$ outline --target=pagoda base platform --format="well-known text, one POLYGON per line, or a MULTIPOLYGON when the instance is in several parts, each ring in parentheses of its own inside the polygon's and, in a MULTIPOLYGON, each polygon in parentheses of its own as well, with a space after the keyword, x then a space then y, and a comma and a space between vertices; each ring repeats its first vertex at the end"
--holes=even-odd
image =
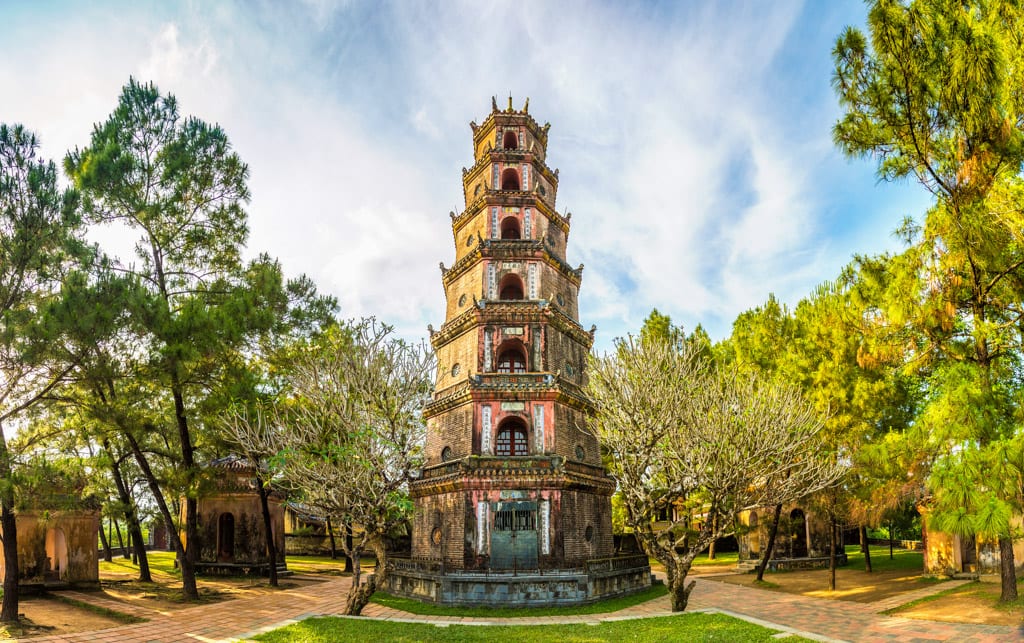
POLYGON ((583 568, 485 571, 475 570, 446 570, 440 561, 405 559, 391 559, 385 592, 429 603, 451 605, 507 607, 534 607, 556 605, 580 605, 643 591, 651 586, 653 579, 647 557, 642 554, 588 560, 583 568))

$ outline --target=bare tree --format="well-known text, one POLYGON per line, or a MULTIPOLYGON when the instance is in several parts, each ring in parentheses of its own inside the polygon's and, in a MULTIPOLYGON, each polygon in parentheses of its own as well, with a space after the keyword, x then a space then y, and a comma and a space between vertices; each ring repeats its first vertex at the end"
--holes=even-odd
POLYGON ((844 469, 817 439, 823 424, 795 388, 711 367, 689 342, 675 342, 653 337, 620 339, 613 354, 591 359, 588 392, 597 409, 590 429, 610 454, 610 472, 616 479, 626 508, 626 519, 646 553, 666 566, 673 611, 684 611, 694 584, 685 584, 693 559, 715 539, 732 532, 738 512, 790 502, 837 483, 844 469), (653 517, 668 508, 669 528, 654 530, 653 517))
POLYGON ((365 535, 360 539, 342 539, 343 549, 352 564, 353 578, 345 613, 357 616, 377 588, 385 583, 387 570, 386 535, 407 520, 413 506, 406 493, 411 475, 421 467, 425 428, 421 411, 431 398, 434 355, 423 345, 412 345, 392 337, 390 328, 368 319, 347 328, 333 328, 295 352, 282 372, 288 389, 270 422, 252 423, 238 416, 224 423, 232 443, 247 442, 276 455, 269 460, 276 474, 291 488, 299 490, 303 501, 348 530, 357 525, 365 535), (377 574, 362 578, 359 558, 369 548, 377 557, 377 574))

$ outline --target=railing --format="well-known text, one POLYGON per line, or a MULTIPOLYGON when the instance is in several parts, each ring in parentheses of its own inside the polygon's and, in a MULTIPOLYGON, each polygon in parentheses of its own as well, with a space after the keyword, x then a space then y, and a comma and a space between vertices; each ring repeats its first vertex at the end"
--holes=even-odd
POLYGON ((608 478, 602 467, 571 460, 559 455, 536 455, 532 456, 470 456, 457 460, 426 467, 422 471, 420 481, 458 474, 462 472, 494 470, 507 471, 511 470, 544 472, 553 471, 563 471, 601 478, 608 478))
POLYGON ((646 555, 640 554, 633 554, 608 558, 588 560, 586 563, 586 570, 588 574, 601 573, 641 568, 649 566, 649 561, 646 555))
POLYGON ((444 569, 444 564, 442 560, 438 559, 414 558, 406 558, 391 556, 388 557, 388 571, 424 572, 422 573, 443 573, 444 569))
POLYGON ((388 571, 435 574, 456 573, 461 576, 478 576, 483 577, 500 576, 570 574, 597 574, 643 568, 650 565, 646 555, 636 554, 589 560, 582 566, 571 566, 551 564, 540 561, 529 567, 515 567, 508 569, 461 569, 449 570, 442 559, 388 557, 388 571))
POLYGON ((466 471, 489 470, 527 470, 550 471, 560 469, 566 462, 562 456, 512 456, 508 457, 488 456, 471 456, 455 461, 423 468, 421 479, 431 479, 466 471))
POLYGON ((529 373, 481 373, 476 375, 473 380, 475 387, 480 388, 545 388, 553 386, 556 380, 552 373, 544 372, 531 372, 529 373))

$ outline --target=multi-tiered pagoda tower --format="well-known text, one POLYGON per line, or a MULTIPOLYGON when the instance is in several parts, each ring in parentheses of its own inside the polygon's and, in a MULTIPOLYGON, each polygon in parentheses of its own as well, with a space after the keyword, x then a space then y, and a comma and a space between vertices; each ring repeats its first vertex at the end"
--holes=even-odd
POLYGON ((623 582, 622 565, 603 564, 616 579, 582 594, 580 573, 613 556, 610 499, 615 486, 602 467, 598 441, 584 429, 592 407, 582 390, 594 330, 584 330, 578 320, 577 300, 583 267, 572 268, 565 259, 571 217, 555 211, 559 172, 545 165, 549 124, 541 126, 524 109, 514 110, 510 98, 508 108, 501 112, 492 98, 492 111, 480 126, 472 122, 474 166, 463 170, 464 212, 451 215, 456 259, 450 268, 441 267, 447 303, 445 324, 430 337, 439 359, 435 398, 425 412, 427 423, 426 466, 410 490, 416 506, 412 541, 413 569, 444 574, 448 590, 412 588, 400 573, 395 585, 405 584, 405 592, 445 602, 531 602, 508 587, 480 589, 479 571, 498 579, 502 573, 547 575, 543 592, 534 584, 536 601, 576 602, 635 589, 650 582, 645 560, 633 581, 623 582), (552 570, 574 570, 563 584, 574 591, 561 591, 552 570), (458 578, 472 578, 476 589, 458 587, 458 578))

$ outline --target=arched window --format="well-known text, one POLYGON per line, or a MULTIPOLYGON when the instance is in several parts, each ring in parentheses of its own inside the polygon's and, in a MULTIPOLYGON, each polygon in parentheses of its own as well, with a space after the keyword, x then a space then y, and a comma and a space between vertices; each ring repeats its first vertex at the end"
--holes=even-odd
POLYGON ((506 168, 501 175, 501 190, 520 190, 520 180, 518 171, 514 168, 506 168))
POLYGON ((510 273, 503 277, 499 285, 499 300, 522 300, 524 297, 524 288, 522 279, 518 275, 510 273))
POLYGON ((526 361, 525 354, 516 347, 510 347, 501 352, 498 359, 497 371, 500 373, 526 373, 526 361))
POLYGON ((501 239, 520 239, 521 237, 519 220, 515 217, 511 216, 504 219, 501 223, 501 239))
POLYGON ((509 129, 504 132, 503 139, 503 149, 510 150, 518 149, 518 136, 514 130, 509 129))
POLYGON ((499 427, 495 443, 495 456, 528 456, 528 433, 525 424, 518 418, 507 418, 499 427))

